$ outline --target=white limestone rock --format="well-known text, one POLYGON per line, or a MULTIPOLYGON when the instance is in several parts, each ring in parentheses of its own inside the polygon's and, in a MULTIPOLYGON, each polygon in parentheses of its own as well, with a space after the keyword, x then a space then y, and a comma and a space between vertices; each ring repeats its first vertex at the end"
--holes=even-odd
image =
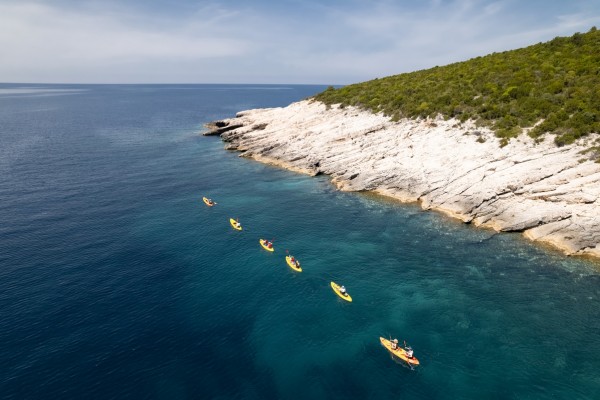
POLYGON ((407 202, 419 201, 424 209, 436 209, 467 222, 501 231, 522 231, 531 240, 547 242, 561 249, 567 254, 586 254, 600 256, 600 165, 589 161, 580 162, 582 147, 578 144, 557 148, 550 139, 538 144, 525 136, 511 141, 506 147, 499 147, 498 140, 490 130, 454 120, 404 120, 392 123, 387 117, 351 107, 327 107, 320 102, 305 100, 283 108, 249 110, 238 113, 235 118, 218 122, 221 127, 235 127, 221 133, 227 149, 241 151, 243 156, 311 175, 322 173, 330 175, 334 184, 343 191, 372 191, 407 202))

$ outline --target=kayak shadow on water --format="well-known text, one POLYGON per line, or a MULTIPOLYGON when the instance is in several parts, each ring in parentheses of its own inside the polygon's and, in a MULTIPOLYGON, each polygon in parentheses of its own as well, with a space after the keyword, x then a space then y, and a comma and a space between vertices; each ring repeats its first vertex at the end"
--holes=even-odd
POLYGON ((394 362, 395 363, 409 370, 414 371, 416 370, 416 368, 400 358, 390 353, 390 357, 394 362))

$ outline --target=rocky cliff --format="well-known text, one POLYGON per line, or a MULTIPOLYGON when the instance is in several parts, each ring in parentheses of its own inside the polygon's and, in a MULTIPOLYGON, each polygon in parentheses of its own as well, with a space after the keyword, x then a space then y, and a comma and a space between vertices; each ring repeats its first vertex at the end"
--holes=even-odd
POLYGON ((600 256, 600 165, 586 159, 579 153, 583 148, 581 143, 557 148, 550 138, 538 144, 524 135, 499 148, 498 140, 490 130, 478 128, 471 122, 439 119, 390 121, 387 117, 351 107, 326 106, 318 101, 305 100, 283 108, 249 110, 238 113, 236 117, 218 122, 217 129, 206 134, 219 134, 227 144, 226 149, 241 151, 243 156, 311 175, 327 174, 342 191, 372 191, 408 202, 418 201, 424 209, 436 209, 469 223, 502 231, 521 231, 531 240, 549 243, 569 254, 600 256))

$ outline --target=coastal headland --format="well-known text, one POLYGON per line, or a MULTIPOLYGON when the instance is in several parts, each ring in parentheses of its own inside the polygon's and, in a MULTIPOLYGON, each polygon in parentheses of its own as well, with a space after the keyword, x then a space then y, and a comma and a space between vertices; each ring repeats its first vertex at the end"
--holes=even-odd
POLYGON ((457 119, 427 118, 392 120, 387 116, 350 106, 326 105, 314 98, 294 103, 284 108, 258 109, 239 112, 236 117, 212 123, 205 135, 219 135, 227 144, 225 149, 240 151, 242 156, 310 175, 327 174, 341 191, 371 191, 406 202, 419 202, 423 209, 440 211, 468 223, 502 232, 521 232, 529 239, 550 244, 569 255, 585 255, 600 257, 600 165, 581 154, 589 145, 585 138, 559 148, 550 140, 536 141, 524 134, 500 148, 497 138, 490 129, 476 126, 472 121, 461 122, 457 119))

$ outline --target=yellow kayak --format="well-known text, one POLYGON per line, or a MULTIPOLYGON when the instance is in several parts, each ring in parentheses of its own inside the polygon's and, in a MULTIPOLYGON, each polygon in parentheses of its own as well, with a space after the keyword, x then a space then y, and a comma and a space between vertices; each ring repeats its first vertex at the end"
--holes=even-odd
POLYGON ((259 242, 262 247, 266 250, 272 252, 274 251, 274 248, 271 243, 266 240, 262 239, 260 239, 259 242), (268 244, 272 245, 269 248, 268 244))
POLYGON ((286 261, 289 267, 298 272, 302 272, 302 269, 298 260, 292 261, 292 256, 288 255, 287 257, 286 255, 286 261))
POLYGON ((340 286, 335 283, 336 282, 331 282, 331 286, 335 293, 340 297, 345 300, 349 302, 352 302, 352 300, 351 296, 347 293, 343 294, 340 290, 340 286))
POLYGON ((205 197, 203 197, 203 200, 206 205, 210 207, 214 206, 216 203, 213 201, 205 197))
POLYGON ((380 341, 383 346, 393 355, 397 357, 411 365, 415 366, 420 364, 419 360, 415 357, 409 358, 404 348, 398 345, 396 349, 392 349, 392 343, 390 340, 380 337, 380 341))
POLYGON ((242 230, 242 227, 240 223, 232 218, 229 219, 230 223, 233 228, 240 231, 242 230))

